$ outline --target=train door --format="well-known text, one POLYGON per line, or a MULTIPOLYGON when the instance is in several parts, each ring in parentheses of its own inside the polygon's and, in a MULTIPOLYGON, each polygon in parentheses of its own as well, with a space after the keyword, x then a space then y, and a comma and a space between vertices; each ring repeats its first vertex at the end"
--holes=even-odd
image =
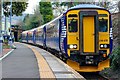
POLYGON ((80 52, 83 53, 98 53, 98 13, 95 11, 88 11, 90 12, 86 11, 80 11, 80 52))
POLYGON ((43 39, 43 47, 46 48, 46 26, 44 26, 43 31, 43 35, 42 33, 43 37, 42 35, 43 39))

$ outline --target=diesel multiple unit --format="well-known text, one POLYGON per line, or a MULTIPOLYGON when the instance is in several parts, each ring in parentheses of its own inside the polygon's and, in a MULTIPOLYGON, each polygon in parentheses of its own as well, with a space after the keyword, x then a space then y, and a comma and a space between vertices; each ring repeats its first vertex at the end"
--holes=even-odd
POLYGON ((88 4, 84 4, 82 5, 78 5, 74 7, 71 8, 61 15, 53 20, 37 28, 31 30, 25 31, 22 32, 22 42, 32 43, 33 44, 40 45, 47 49, 51 49, 57 51, 59 56, 61 57, 65 59, 66 59, 67 64, 77 71, 82 72, 95 72, 103 70, 105 68, 109 67, 110 62, 109 57, 112 51, 112 32, 111 15, 109 11, 101 7, 93 5, 88 4))

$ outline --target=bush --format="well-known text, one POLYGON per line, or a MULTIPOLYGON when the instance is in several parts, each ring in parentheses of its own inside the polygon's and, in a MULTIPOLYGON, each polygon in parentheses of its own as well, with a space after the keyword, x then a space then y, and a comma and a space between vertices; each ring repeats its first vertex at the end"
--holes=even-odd
POLYGON ((10 46, 9 45, 3 44, 3 49, 10 49, 10 46))
POLYGON ((120 46, 114 50, 112 55, 110 56, 111 62, 111 68, 114 70, 116 70, 120 68, 120 46))

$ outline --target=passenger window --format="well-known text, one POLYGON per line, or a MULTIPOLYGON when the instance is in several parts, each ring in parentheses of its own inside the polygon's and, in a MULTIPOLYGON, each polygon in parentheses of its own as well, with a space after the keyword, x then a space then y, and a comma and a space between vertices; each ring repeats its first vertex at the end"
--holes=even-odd
POLYGON ((108 24, 107 26, 108 22, 108 21, 104 19, 100 19, 99 22, 99 32, 107 32, 108 28, 108 24))
POLYGON ((77 19, 76 19, 72 18, 74 19, 70 19, 69 18, 68 23, 69 32, 77 32, 77 26, 78 22, 77 19))

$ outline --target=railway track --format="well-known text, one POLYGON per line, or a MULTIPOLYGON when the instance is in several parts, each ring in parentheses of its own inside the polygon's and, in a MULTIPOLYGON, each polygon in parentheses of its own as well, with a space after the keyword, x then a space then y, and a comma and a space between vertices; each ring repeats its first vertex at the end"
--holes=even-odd
POLYGON ((92 72, 94 73, 78 73, 81 75, 86 79, 89 80, 108 80, 108 79, 104 77, 97 72, 92 72))

